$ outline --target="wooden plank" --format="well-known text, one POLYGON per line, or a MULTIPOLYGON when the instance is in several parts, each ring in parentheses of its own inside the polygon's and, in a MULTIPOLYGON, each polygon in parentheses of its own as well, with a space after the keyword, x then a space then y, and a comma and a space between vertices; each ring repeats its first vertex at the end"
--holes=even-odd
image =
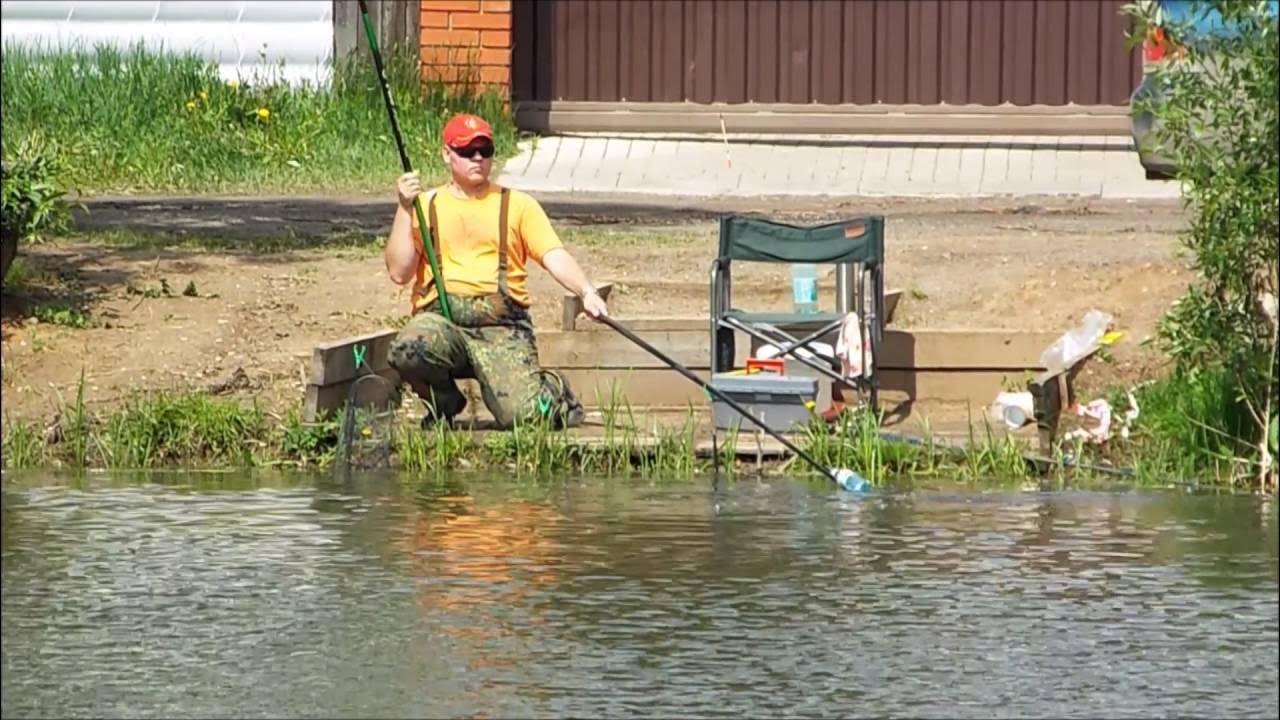
POLYGON ((895 314, 903 293, 903 289, 890 289, 885 292, 884 305, 884 316, 885 314, 884 325, 887 326, 892 324, 895 314))
MULTIPOLYGON (((571 331, 575 329, 577 316, 584 312, 581 298, 572 292, 565 292, 562 301, 562 315, 560 329, 566 331, 571 331)), ((612 282, 607 282, 596 286, 596 290, 600 297, 607 302, 611 294, 612 282)))
MULTIPOLYGON (((886 329, 878 363, 881 369, 1037 369, 1040 352, 1058 336, 1054 333, 1031 333, 1018 331, 925 329, 913 330, 886 329)), ((558 368, 655 368, 666 367, 661 361, 620 335, 612 333, 551 331, 538 334, 539 357, 543 366, 558 368)), ((710 367, 709 328, 684 330, 656 330, 645 333, 644 339, 680 363, 690 367, 705 368, 710 367)), ((739 367, 744 364, 751 345, 747 335, 738 332, 736 363, 739 367)), ((833 333, 823 340, 834 346, 835 337, 833 333)))
POLYGON ((351 380, 357 376, 355 360, 353 349, 358 344, 362 344, 366 347, 364 359, 370 370, 376 373, 389 368, 387 357, 388 350, 398 331, 394 330, 381 330, 371 333, 341 339, 319 344, 313 349, 310 383, 317 386, 327 386, 351 380))
MULTIPOLYGON (((975 419, 986 409, 1007 383, 1023 388, 1026 384, 1025 370, 970 370, 964 369, 932 370, 907 370, 895 369, 882 371, 879 376, 881 392, 899 393, 912 402, 924 400, 969 403, 973 406, 975 419)), ((856 394, 846 391, 841 394, 848 399, 856 398, 856 394)))
POLYGON ((1127 105, 1073 105, 1061 106, 1038 104, 1030 104, 1023 106, 1001 105, 990 106, 975 103, 952 105, 875 103, 871 104, 846 103, 814 106, 808 103, 768 103, 764 102, 695 104, 682 101, 672 102, 550 101, 528 101, 520 104, 522 108, 546 111, 567 110, 600 113, 668 114, 680 112, 717 117, 723 113, 727 121, 733 117, 769 113, 787 115, 807 115, 818 111, 825 114, 852 116, 863 115, 893 116, 908 115, 952 116, 956 114, 983 115, 995 117, 1024 116, 1072 117, 1081 116, 1104 117, 1123 120, 1129 116, 1127 105))
MULTIPOLYGON (((607 369, 592 369, 575 368, 560 370, 585 408, 601 408, 611 406, 614 391, 620 401, 628 401, 633 408, 646 407, 682 407, 691 402, 695 408, 707 406, 707 400, 701 388, 672 370, 665 368, 607 369)), ((704 382, 709 378, 709 372, 706 368, 690 370, 704 382)))
MULTIPOLYGON (((628 328, 636 332, 679 331, 710 332, 710 316, 664 316, 655 317, 619 318, 628 328)), ((886 291, 885 300, 886 326, 891 324, 903 292, 899 289, 886 291)), ((614 332, 608 325, 592 322, 583 322, 572 328, 578 332, 614 332)))
POLYGON ((974 105, 842 105, 745 103, 740 105, 713 103, 598 103, 578 101, 516 102, 515 122, 523 130, 547 133, 598 132, 648 132, 719 133, 722 114, 729 133, 844 134, 877 134, 976 135, 974 134, 1128 136, 1130 132, 1127 109, 1124 105, 1012 106, 989 107, 974 105))
POLYGON ((398 404, 400 399, 400 376, 394 369, 386 368, 376 373, 381 380, 372 377, 326 385, 308 384, 305 391, 303 415, 304 422, 315 422, 322 412, 335 413, 340 411, 345 407, 353 382, 357 383, 353 404, 359 407, 386 409, 398 404))
MULTIPOLYGON (((695 409, 709 407, 709 400, 701 388, 672 370, 663 368, 605 369, 560 369, 585 407, 593 409, 608 406, 615 388, 619 398, 629 401, 633 408, 671 407, 682 408, 691 402, 695 409)), ((931 401, 971 403, 977 418, 1007 383, 1026 386, 1021 371, 971 370, 925 370, 921 371, 887 370, 880 374, 881 392, 895 394, 910 402, 931 401)), ((839 387, 836 392, 847 402, 855 402, 859 395, 846 387, 839 387)), ((695 375, 705 381, 710 377, 707 369, 691 369, 695 375)))

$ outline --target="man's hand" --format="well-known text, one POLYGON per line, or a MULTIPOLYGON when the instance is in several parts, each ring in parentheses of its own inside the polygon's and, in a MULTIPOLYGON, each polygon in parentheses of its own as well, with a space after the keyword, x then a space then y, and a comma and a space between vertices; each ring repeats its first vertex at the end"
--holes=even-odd
POLYGON ((416 170, 400 175, 397 184, 398 197, 400 205, 406 209, 412 209, 414 201, 422 192, 422 186, 416 170))
POLYGON ((608 315, 606 303, 603 298, 598 295, 594 289, 590 289, 582 297, 584 311, 594 319, 599 319, 600 317, 608 315))

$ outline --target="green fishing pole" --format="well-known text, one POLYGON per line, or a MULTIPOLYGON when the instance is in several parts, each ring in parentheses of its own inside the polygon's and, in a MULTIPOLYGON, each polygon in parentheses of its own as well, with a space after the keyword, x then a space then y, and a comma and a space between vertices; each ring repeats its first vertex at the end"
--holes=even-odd
MULTIPOLYGON (((363 23, 379 78, 381 88, 404 173, 412 171, 398 123, 394 103, 374 31, 369 16, 366 0, 359 0, 363 23)), ((436 289, 442 315, 447 319, 452 320, 444 286, 441 280, 441 272, 429 236, 428 227, 421 204, 421 196, 413 198, 419 228, 422 232, 423 240, 423 248, 429 264, 436 289)))

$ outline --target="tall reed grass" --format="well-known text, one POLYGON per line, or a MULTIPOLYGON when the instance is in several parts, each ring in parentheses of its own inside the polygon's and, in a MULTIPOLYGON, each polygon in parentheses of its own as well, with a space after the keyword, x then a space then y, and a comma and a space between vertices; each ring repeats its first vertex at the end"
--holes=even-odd
MULTIPOLYGON (((252 83, 220 80, 216 65, 192 55, 162 54, 137 44, 127 49, 103 45, 51 54, 8 43, 0 59, 3 124, 2 143, 6 158, 19 141, 33 142, 67 159, 69 185, 83 193, 126 192, 221 192, 383 190, 393 193, 400 166, 373 64, 367 54, 357 53, 335 62, 329 87, 268 80, 252 83)), ((493 125, 500 158, 514 150, 515 131, 501 95, 421 81, 418 55, 407 50, 385 54, 387 73, 411 162, 426 177, 443 175, 438 146, 442 124, 453 112, 466 111, 483 116, 493 125)))
MULTIPOLYGON (((123 469, 183 466, 243 466, 273 464, 325 467, 335 462, 339 439, 338 424, 331 416, 305 424, 296 410, 274 424, 260 408, 200 393, 137 392, 115 409, 94 413, 87 406, 82 379, 73 398, 63 402, 52 428, 6 417, 2 432, 4 468, 58 465, 123 469)), ((498 470, 532 478, 572 474, 678 479, 709 473, 717 466, 730 477, 750 464, 750 455, 738 453, 743 438, 739 432, 722 433, 718 449, 699 445, 697 415, 691 406, 677 423, 644 425, 616 388, 599 403, 602 428, 591 439, 537 419, 506 431, 475 432, 438 424, 426 430, 402 418, 384 422, 358 414, 355 432, 382 447, 391 463, 411 473, 444 473, 461 470, 498 470)), ((1037 478, 1041 470, 1020 441, 972 422, 968 443, 935 438, 926 422, 917 434, 885 434, 873 413, 863 410, 841 412, 833 426, 816 420, 792 438, 824 467, 853 469, 879 486, 899 480, 944 479, 991 485, 1037 478)), ((1150 392, 1153 427, 1141 428, 1136 442, 1138 482, 1162 484, 1192 477, 1220 479, 1226 476, 1204 474, 1226 459, 1207 456, 1195 467, 1180 465, 1186 451, 1145 439, 1142 432, 1164 437, 1173 431, 1159 424, 1178 420, 1166 414, 1195 400, 1158 387, 1150 392), (1162 409, 1160 398, 1172 404, 1162 409)), ((1059 454, 1058 461, 1068 452, 1075 464, 1052 467, 1048 480, 1092 479, 1093 473, 1081 464, 1087 450, 1079 443, 1059 454)), ((819 480, 823 477, 794 456, 768 465, 767 471, 819 480)), ((1188 438, 1216 439, 1213 432, 1187 425, 1188 438)))

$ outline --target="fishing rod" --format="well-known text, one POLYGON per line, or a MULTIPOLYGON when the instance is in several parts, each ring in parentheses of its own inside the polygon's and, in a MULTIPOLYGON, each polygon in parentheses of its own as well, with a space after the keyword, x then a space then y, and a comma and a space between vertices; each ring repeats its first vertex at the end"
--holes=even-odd
MULTIPOLYGON (((381 89, 403 170, 406 174, 412 170, 398 122, 395 107, 378 44, 369 16, 366 0, 359 0, 359 5, 365 30, 378 75, 381 89)), ((447 319, 452 320, 444 286, 441 280, 441 274, 432 244, 429 240, 430 229, 425 219, 419 194, 414 200, 416 215, 423 240, 422 244, 432 275, 432 279, 435 285, 442 315, 447 319)))

